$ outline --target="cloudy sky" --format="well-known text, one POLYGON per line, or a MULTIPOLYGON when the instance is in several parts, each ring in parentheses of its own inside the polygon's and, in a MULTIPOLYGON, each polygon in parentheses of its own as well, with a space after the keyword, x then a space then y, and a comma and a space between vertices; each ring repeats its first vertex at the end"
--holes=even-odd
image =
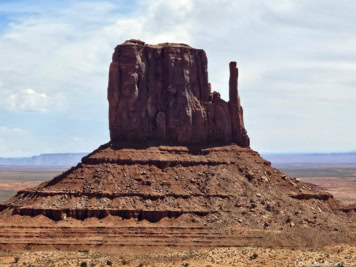
POLYGON ((228 63, 233 60, 238 61, 240 94, 245 112, 245 123, 252 142, 252 148, 261 152, 327 152, 350 151, 356 149, 356 26, 356 5, 351 0, 328 1, 314 0, 234 0, 137 0, 87 1, 73 0, 52 1, 46 0, 0 0, 0 157, 24 156, 54 152, 88 152, 109 140, 106 95, 109 62, 115 46, 131 38, 140 39, 148 43, 173 42, 187 43, 194 47, 206 49, 209 61, 209 77, 213 90, 219 91, 226 100, 228 96, 228 63))

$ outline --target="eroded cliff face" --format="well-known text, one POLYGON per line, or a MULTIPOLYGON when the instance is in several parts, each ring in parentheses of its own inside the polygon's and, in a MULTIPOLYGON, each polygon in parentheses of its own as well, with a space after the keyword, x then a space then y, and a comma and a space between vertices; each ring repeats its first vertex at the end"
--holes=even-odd
POLYGON ((218 93, 211 93, 208 81, 207 62, 204 51, 179 44, 146 45, 139 41, 129 41, 116 48, 110 69, 109 92, 111 141, 84 157, 78 165, 34 188, 28 188, 20 191, 12 198, 0 204, 0 249, 17 248, 30 249, 29 244, 37 249, 42 246, 71 248, 75 246, 109 248, 126 246, 147 247, 172 247, 246 246, 246 240, 254 240, 252 245, 261 245, 262 233, 278 233, 278 237, 265 235, 265 243, 270 245, 270 240, 281 240, 279 233, 284 230, 289 234, 291 228, 317 230, 319 243, 321 230, 326 230, 328 243, 332 231, 340 229, 335 240, 340 240, 340 233, 354 232, 354 228, 348 226, 348 218, 342 211, 350 213, 355 212, 350 208, 341 210, 337 201, 330 195, 284 174, 274 168, 256 152, 249 148, 249 140, 243 125, 243 116, 237 89, 238 72, 235 62, 230 63, 229 102, 221 100, 218 93), (157 145, 146 141, 156 141, 162 143, 157 145))
POLYGON ((112 141, 155 141, 160 143, 187 144, 226 144, 235 143, 242 147, 249 147, 249 138, 244 127, 242 108, 239 101, 237 81, 238 73, 235 62, 230 62, 230 79, 229 84, 230 96, 229 103, 221 99, 219 93, 211 93, 210 85, 208 81, 207 58, 204 50, 193 48, 187 45, 166 43, 157 45, 149 45, 137 40, 130 40, 116 47, 110 67, 108 92, 110 137, 112 141))

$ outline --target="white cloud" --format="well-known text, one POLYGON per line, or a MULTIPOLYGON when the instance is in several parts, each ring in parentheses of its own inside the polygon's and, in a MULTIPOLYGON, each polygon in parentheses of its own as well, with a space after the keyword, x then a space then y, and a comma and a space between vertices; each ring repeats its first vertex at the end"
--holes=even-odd
POLYGON ((9 110, 16 111, 39 111, 43 112, 48 110, 49 99, 45 93, 38 93, 36 92, 32 89, 24 89, 26 90, 21 90, 20 92, 12 94, 7 97, 4 102, 9 105, 8 106, 9 110))
MULTIPOLYGON (((59 7, 36 8, 36 14, 31 7, 30 15, 23 15, 13 22, 0 37, 0 50, 7 53, 0 53, 0 99, 8 99, 12 96, 14 102, 0 100, 2 106, 12 106, 24 110, 50 111, 59 110, 65 114, 79 119, 90 118, 83 126, 83 131, 92 131, 90 120, 106 118, 107 108, 106 93, 108 69, 114 47, 127 39, 136 38, 150 43, 169 42, 182 42, 206 50, 209 61, 209 76, 213 89, 220 91, 225 100, 228 95, 228 63, 232 60, 238 61, 240 76, 240 93, 245 112, 245 121, 255 149, 269 151, 306 151, 312 147, 315 151, 355 149, 353 127, 356 111, 353 104, 356 100, 356 79, 354 74, 356 67, 356 37, 355 18, 356 6, 347 0, 341 0, 337 2, 313 1, 212 0, 208 2, 201 0, 167 1, 161 0, 142 0, 137 2, 123 1, 70 1, 59 7), (23 88, 34 88, 34 94, 24 93, 23 88)), ((8 5, 8 10, 17 10, 8 5)))

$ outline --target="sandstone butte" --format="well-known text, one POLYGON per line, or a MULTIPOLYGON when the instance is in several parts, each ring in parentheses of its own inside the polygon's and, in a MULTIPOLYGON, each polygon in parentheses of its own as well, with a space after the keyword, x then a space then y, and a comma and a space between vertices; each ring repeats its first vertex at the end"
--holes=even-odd
POLYGON ((0 250, 40 249, 72 249, 92 247, 96 249, 126 247, 188 247, 192 248, 216 246, 267 245, 284 246, 322 244, 333 242, 355 242, 354 207, 345 208, 329 194, 318 190, 280 172, 250 148, 250 141, 244 126, 243 113, 238 93, 238 70, 234 61, 229 64, 230 78, 227 82, 229 91, 229 102, 222 100, 218 92, 212 92, 208 79, 207 57, 204 51, 184 44, 169 43, 150 45, 138 40, 129 40, 115 48, 110 68, 108 89, 110 141, 88 155, 76 166, 37 187, 19 191, 17 195, 0 205, 0 250))
POLYGON ((249 147, 249 140, 243 123, 243 112, 238 94, 238 72, 235 62, 230 62, 229 102, 222 100, 217 92, 212 93, 208 78, 207 56, 202 49, 193 49, 187 45, 176 44, 147 45, 139 41, 129 41, 116 47, 112 62, 110 66, 108 94, 110 135, 112 140, 140 142, 145 142, 149 140, 178 145, 206 144, 228 144, 235 143, 242 147, 249 147))

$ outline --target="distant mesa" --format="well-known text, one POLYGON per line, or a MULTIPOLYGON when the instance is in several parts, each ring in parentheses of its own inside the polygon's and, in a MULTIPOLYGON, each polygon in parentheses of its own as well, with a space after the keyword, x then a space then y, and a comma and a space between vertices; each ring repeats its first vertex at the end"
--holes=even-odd
POLYGON ((0 165, 19 166, 27 166, 25 165, 32 166, 73 166, 77 164, 81 159, 83 157, 89 153, 53 153, 51 154, 42 154, 35 156, 30 157, 8 158, 0 158, 0 165))
POLYGON ((184 44, 166 43, 155 45, 150 45, 138 40, 130 40, 116 47, 110 68, 108 92, 110 135, 112 141, 126 141, 143 142, 152 141, 171 144, 226 144, 235 143, 242 147, 249 147, 250 141, 244 126, 243 113, 238 94, 238 70, 235 62, 230 62, 229 99, 228 103, 221 99, 219 93, 211 91, 211 86, 208 80, 207 58, 203 49, 196 49, 184 44))

